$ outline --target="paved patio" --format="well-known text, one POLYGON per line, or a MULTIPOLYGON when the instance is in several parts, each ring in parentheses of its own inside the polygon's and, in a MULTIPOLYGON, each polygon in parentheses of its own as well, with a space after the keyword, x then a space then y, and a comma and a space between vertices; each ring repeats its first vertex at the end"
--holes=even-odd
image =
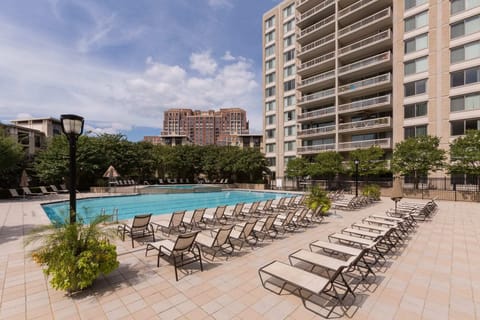
MULTIPOLYGON (((119 256, 120 268, 106 277, 99 279, 92 288, 73 297, 69 297, 51 288, 40 267, 33 262, 23 244, 24 235, 34 226, 50 223, 40 207, 40 200, 0 201, 0 319, 176 319, 311 319, 319 317, 305 308, 297 296, 289 294, 275 295, 262 287, 257 272, 260 267, 273 260, 287 261, 288 254, 300 248, 308 248, 308 243, 316 239, 326 240, 328 235, 372 213, 380 213, 393 206, 393 202, 385 197, 381 202, 361 210, 350 212, 339 211, 325 220, 323 224, 265 244, 252 250, 245 248, 241 252, 226 261, 222 258, 212 263, 206 262, 204 272, 195 269, 191 275, 181 274, 180 282, 175 282, 173 267, 162 259, 160 268, 156 268, 156 257, 153 253, 145 258, 145 245, 138 245, 132 250, 129 241, 117 241, 119 256)), ((480 319, 480 204, 472 203, 437 201, 440 209, 431 222, 422 223, 398 256, 389 260, 388 266, 381 272, 377 272, 378 286, 366 292, 360 291, 348 314, 354 319, 480 319)))

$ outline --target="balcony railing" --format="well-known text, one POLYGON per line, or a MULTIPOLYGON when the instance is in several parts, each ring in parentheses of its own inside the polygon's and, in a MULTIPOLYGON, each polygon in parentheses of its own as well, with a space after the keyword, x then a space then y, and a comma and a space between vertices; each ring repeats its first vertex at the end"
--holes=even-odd
POLYGON ((388 74, 384 74, 370 78, 355 82, 344 85, 339 87, 339 93, 343 93, 353 91, 378 84, 390 82, 391 80, 391 73, 386 73, 388 74))
POLYGON ((348 150, 363 149, 368 148, 372 146, 378 146, 382 148, 391 148, 391 139, 389 138, 382 138, 384 139, 367 140, 348 142, 339 143, 338 145, 338 149, 341 150, 348 150))
POLYGON ((390 7, 389 7, 380 11, 375 14, 361 20, 357 22, 347 26, 339 30, 339 36, 342 36, 346 34, 354 31, 374 22, 378 20, 380 20, 390 15, 391 11, 390 7))
POLYGON ((301 22, 301 21, 310 17, 314 15, 318 12, 322 10, 326 7, 334 3, 336 1, 334 0, 325 0, 311 9, 302 14, 297 18, 297 22, 301 22))
POLYGON ((327 79, 334 78, 335 76, 335 71, 333 70, 331 70, 312 77, 307 78, 303 80, 299 83, 299 87, 308 85, 322 81, 327 79))
POLYGON ((368 4, 375 2, 379 0, 360 0, 343 9, 339 11, 339 17, 343 17, 343 16, 352 12, 368 4))
POLYGON ((330 16, 322 20, 321 20, 313 25, 300 31, 300 32, 297 36, 297 38, 300 38, 321 28, 327 24, 332 22, 335 21, 335 16, 334 14, 330 16))
POLYGON ((335 90, 334 88, 330 88, 330 89, 319 91, 315 93, 303 96, 300 100, 299 98, 299 103, 303 103, 319 99, 326 97, 335 95, 335 90))
POLYGON ((386 30, 372 36, 366 38, 351 44, 345 47, 343 47, 338 50, 340 56, 341 55, 347 53, 360 48, 363 47, 367 46, 376 42, 391 38, 391 33, 390 29, 386 30))
POLYGON ((326 151, 331 150, 335 150, 335 144, 320 144, 322 145, 306 146, 305 146, 297 148, 297 152, 300 153, 312 153, 326 151))
POLYGON ((326 126, 322 127, 314 128, 303 130, 298 131, 297 136, 307 136, 323 134, 327 134, 335 131, 336 127, 335 125, 329 125, 331 126, 326 126))
POLYGON ((334 58, 335 54, 334 52, 331 52, 301 64, 298 69, 298 71, 301 71, 311 67, 322 63, 323 62, 334 58))
POLYGON ((389 61, 391 56, 390 51, 388 51, 359 61, 343 66, 339 68, 339 74, 343 74, 352 71, 364 68, 369 66, 372 65, 386 61, 389 61))
POLYGON ((319 47, 328 42, 334 40, 335 36, 333 33, 332 33, 318 40, 301 47, 301 49, 298 53, 302 54, 318 47, 319 47))
POLYGON ((313 111, 300 114, 297 117, 298 120, 303 120, 325 116, 335 114, 335 112, 336 108, 333 106, 331 107, 329 107, 313 111))
POLYGON ((339 124, 338 129, 340 131, 348 131, 353 130, 377 128, 390 127, 391 125, 391 117, 381 117, 383 118, 370 119, 368 120, 358 121, 347 123, 339 124))
POLYGON ((374 106, 381 105, 387 105, 391 103, 391 95, 389 94, 387 95, 381 96, 373 98, 362 100, 340 105, 338 107, 338 113, 342 113, 361 110, 370 108, 374 106))

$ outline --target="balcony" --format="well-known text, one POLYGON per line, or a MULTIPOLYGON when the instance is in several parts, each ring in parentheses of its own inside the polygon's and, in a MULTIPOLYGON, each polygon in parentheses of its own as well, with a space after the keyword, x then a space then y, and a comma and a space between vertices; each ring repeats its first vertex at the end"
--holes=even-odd
POLYGON ((319 145, 309 146, 298 147, 297 149, 297 153, 302 154, 313 154, 326 151, 335 150, 335 144, 323 144, 319 145))
POLYGON ((356 131, 354 132, 369 130, 375 130, 383 128, 391 128, 391 117, 384 117, 380 118, 372 119, 339 124, 338 131, 343 133, 347 132, 356 131))
POLYGON ((352 77, 370 74, 377 74, 387 68, 391 69, 391 53, 392 52, 388 51, 383 53, 357 61, 353 63, 340 67, 338 71, 340 77, 346 75, 352 77))
POLYGON ((356 95, 360 94, 365 95, 383 91, 391 87, 391 73, 387 73, 381 75, 369 78, 359 81, 340 86, 338 89, 339 95, 345 96, 356 95))
POLYGON ((298 104, 298 105, 302 107, 315 106, 318 102, 333 98, 335 97, 335 88, 330 88, 330 89, 319 91, 312 94, 306 95, 299 99, 298 104))
POLYGON ((346 43, 350 42, 363 37, 377 30, 383 29, 392 25, 392 11, 390 7, 388 7, 380 11, 361 20, 347 26, 343 28, 338 31, 338 37, 341 42, 346 43))
POLYGON ((335 0, 325 0, 320 3, 314 7, 297 16, 297 26, 301 28, 315 21, 315 19, 323 15, 329 14, 333 13, 334 9, 335 0))
POLYGON ((334 85, 335 74, 335 70, 331 70, 302 80, 298 85, 298 89, 305 90, 319 90, 330 86, 330 87, 334 85))
POLYGON ((353 59, 357 56, 361 56, 370 55, 381 50, 390 50, 392 43, 392 34, 390 29, 386 30, 368 37, 361 40, 348 45, 344 47, 339 48, 338 52, 339 56, 342 60, 347 59, 353 59))
POLYGON ((298 58, 302 60, 307 60, 326 52, 333 51, 335 43, 334 44, 335 35, 332 33, 320 39, 305 45, 301 47, 297 54, 298 58))
POLYGON ((297 133, 297 137, 304 137, 302 138, 310 137, 314 137, 318 136, 334 134, 335 132, 336 126, 334 125, 329 125, 331 126, 326 126, 322 127, 314 128, 303 130, 299 130, 297 133))
POLYGON ((352 112, 356 112, 366 110, 370 110, 385 107, 391 107, 391 95, 390 94, 381 96, 369 99, 361 100, 345 104, 339 105, 338 108, 338 113, 341 114, 352 112))
POLYGON ((333 14, 318 22, 311 26, 301 30, 297 35, 297 41, 302 45, 315 41, 315 40, 325 36, 334 32, 335 15, 333 14))
POLYGON ((382 139, 368 140, 349 142, 338 143, 338 150, 341 151, 349 151, 359 149, 366 149, 371 147, 372 146, 378 146, 381 148, 386 149, 390 149, 391 147, 391 138, 384 138, 382 139))
POLYGON ((331 52, 316 58, 303 63, 297 68, 297 73, 302 76, 306 76, 314 74, 330 69, 334 68, 335 62, 334 58, 335 56, 335 52, 331 52))
POLYGON ((321 109, 308 112, 307 112, 297 115, 297 120, 300 122, 314 120, 321 118, 330 116, 335 115, 336 108, 334 106, 332 107, 323 108, 321 109))
POLYGON ((380 1, 376 0, 360 0, 340 10, 338 16, 340 22, 344 19, 348 19, 350 21, 356 21, 358 20, 367 13, 376 12, 384 8, 388 5, 391 5, 391 0, 384 0, 380 1))

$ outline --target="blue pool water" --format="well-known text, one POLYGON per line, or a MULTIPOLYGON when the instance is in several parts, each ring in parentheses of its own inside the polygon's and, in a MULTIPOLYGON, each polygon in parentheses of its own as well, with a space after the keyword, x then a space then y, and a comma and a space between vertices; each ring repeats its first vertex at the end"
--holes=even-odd
MULTIPOLYGON (((220 205, 234 205, 240 202, 251 203, 257 201, 263 201, 269 199, 276 199, 287 196, 294 196, 293 194, 261 192, 239 191, 224 191, 220 192, 198 193, 162 194, 148 194, 125 196, 119 196, 92 198, 77 200, 77 214, 78 220, 87 223, 96 216, 102 213, 111 214, 118 208, 118 219, 121 220, 133 218, 134 215, 145 213, 151 213, 155 215, 171 213, 178 210, 193 210, 197 208, 214 208, 220 205)), ((69 201, 47 204, 43 204, 42 207, 51 221, 60 222, 66 221, 69 210, 69 201)))

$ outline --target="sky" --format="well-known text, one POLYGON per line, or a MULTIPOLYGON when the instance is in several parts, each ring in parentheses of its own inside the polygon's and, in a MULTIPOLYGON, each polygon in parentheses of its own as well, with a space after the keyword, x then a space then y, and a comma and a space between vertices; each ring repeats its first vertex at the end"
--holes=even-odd
POLYGON ((246 110, 252 134, 262 131, 262 15, 280 2, 280 0, 1 0, 0 5, 0 122, 7 123, 14 119, 48 117, 60 118, 61 114, 77 114, 85 118, 85 130, 91 133, 122 133, 131 141, 141 141, 144 135, 158 135, 163 125, 163 112, 170 108, 188 108, 199 110, 239 107, 246 110))

